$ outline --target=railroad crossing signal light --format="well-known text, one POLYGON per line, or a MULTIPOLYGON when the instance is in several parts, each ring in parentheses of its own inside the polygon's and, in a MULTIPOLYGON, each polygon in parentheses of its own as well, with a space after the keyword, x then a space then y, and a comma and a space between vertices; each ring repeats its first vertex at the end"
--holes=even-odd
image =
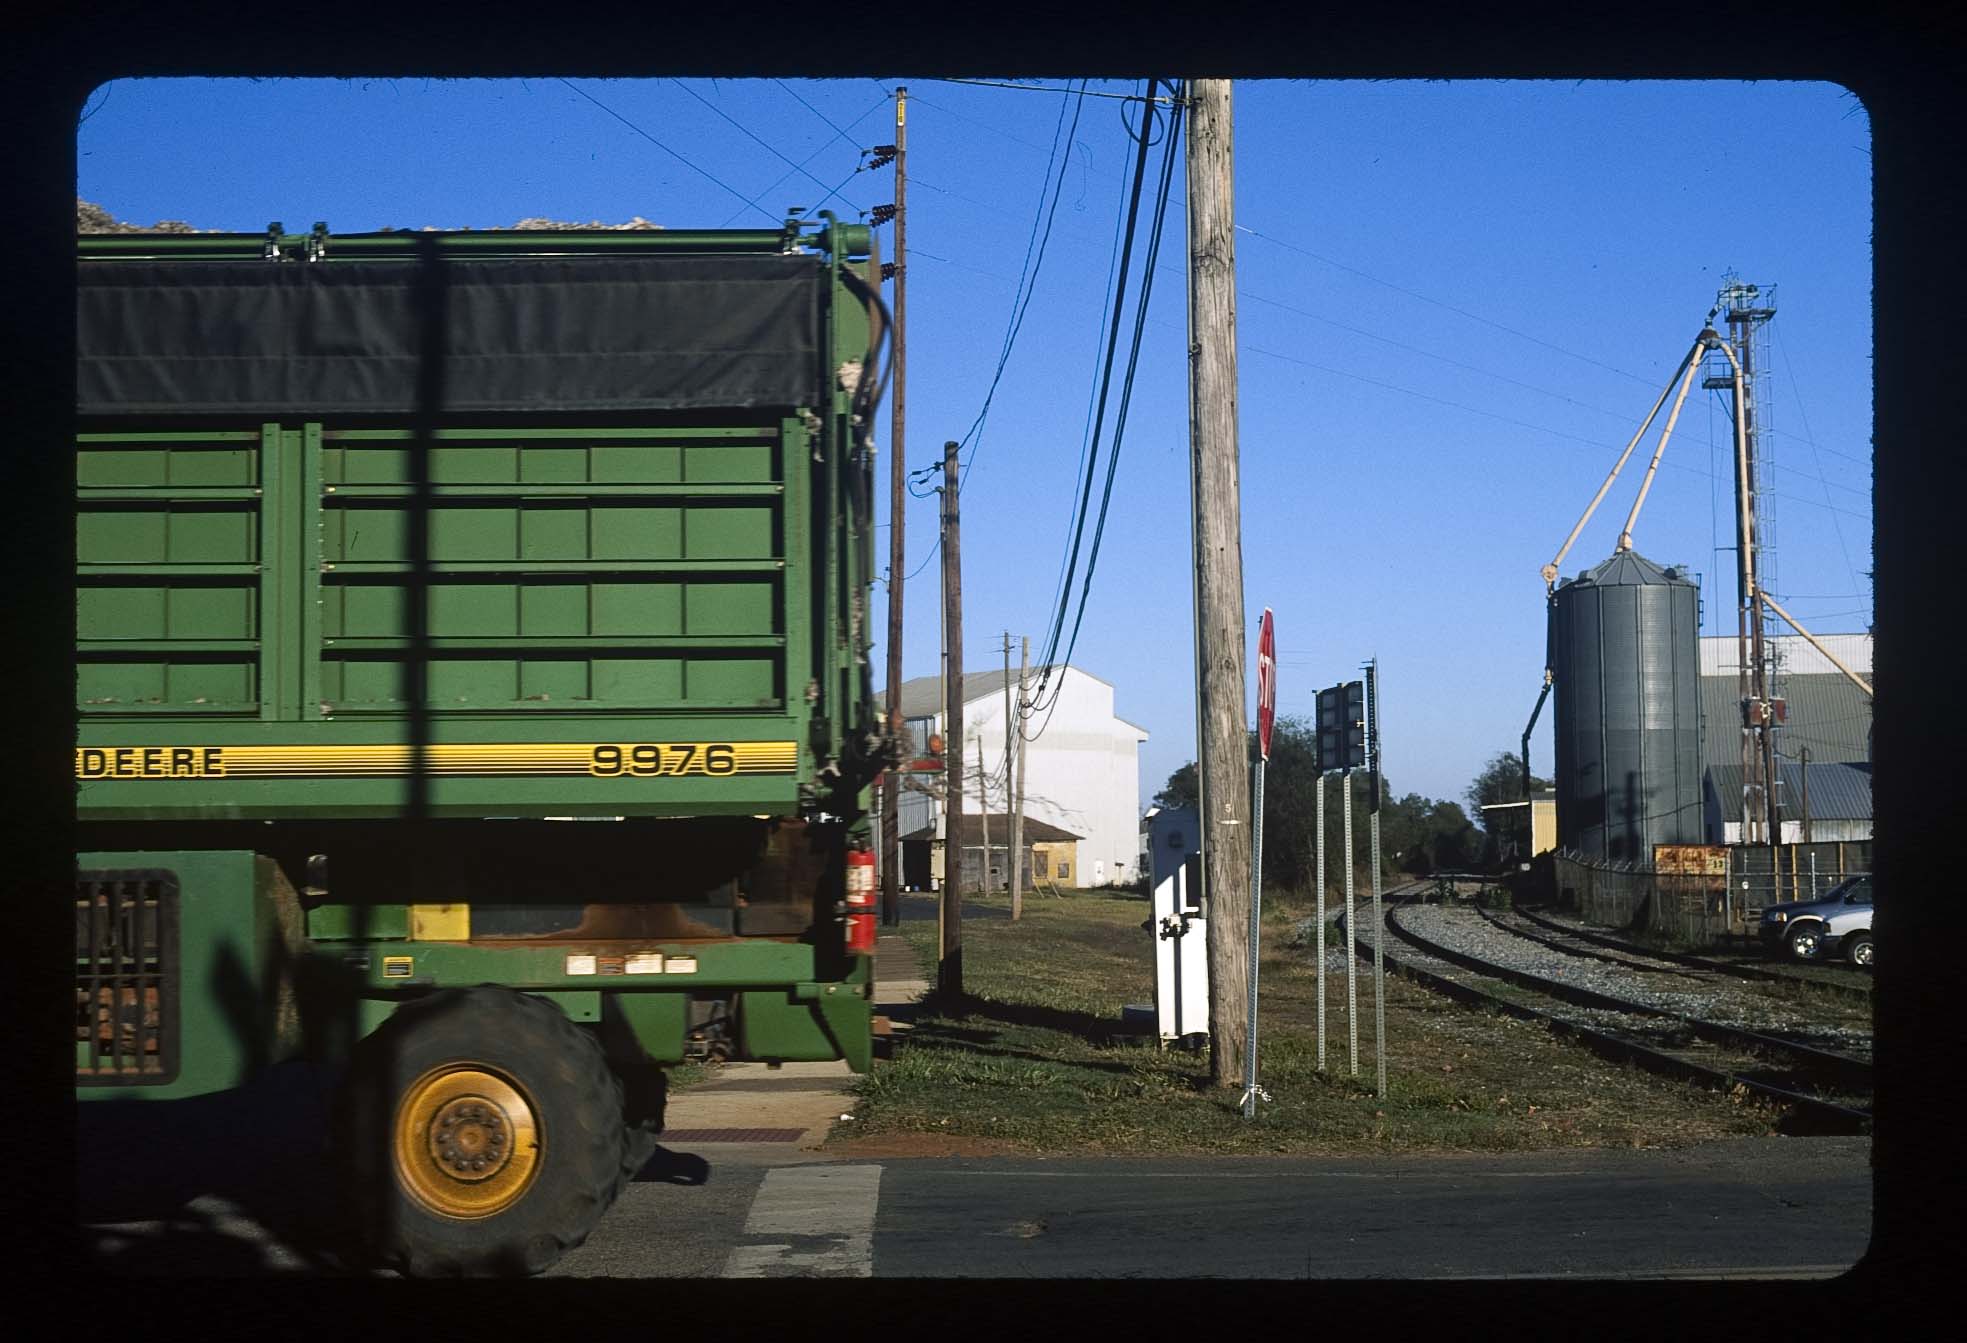
POLYGON ((1317 695, 1317 769, 1322 773, 1364 768, 1367 762, 1366 721, 1364 687, 1362 682, 1353 681, 1319 691, 1317 695))
POLYGON ((1367 762, 1367 742, 1364 686, 1361 681, 1351 681, 1344 685, 1346 738, 1344 764, 1347 769, 1363 769, 1367 762))
POLYGON ((1317 691, 1316 702, 1317 731, 1316 735, 1317 755, 1316 768, 1321 775, 1342 769, 1342 748, 1343 738, 1342 721, 1343 703, 1340 687, 1333 687, 1317 691))

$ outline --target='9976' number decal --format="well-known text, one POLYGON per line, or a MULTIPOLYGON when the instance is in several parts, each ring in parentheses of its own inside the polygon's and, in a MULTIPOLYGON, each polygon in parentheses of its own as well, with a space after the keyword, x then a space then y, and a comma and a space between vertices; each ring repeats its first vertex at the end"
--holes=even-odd
POLYGON ((640 743, 636 744, 602 744, 593 746, 589 763, 589 773, 598 776, 646 776, 699 774, 717 776, 734 774, 738 769, 737 746, 727 743, 640 743))

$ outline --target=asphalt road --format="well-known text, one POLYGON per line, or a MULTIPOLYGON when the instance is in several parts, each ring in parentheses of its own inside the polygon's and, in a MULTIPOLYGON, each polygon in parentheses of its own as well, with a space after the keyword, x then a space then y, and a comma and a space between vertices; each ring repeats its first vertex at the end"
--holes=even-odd
POLYGON ((1872 1189, 1864 1140, 1773 1140, 1676 1153, 1618 1152, 1342 1161, 1273 1160, 989 1162, 918 1161, 890 1164, 883 1173, 872 1269, 878 1277, 1086 1278, 1393 1278, 1835 1276, 1860 1259, 1870 1236, 1872 1189))
MULTIPOLYGON (((1099 1278, 1833 1277, 1862 1257, 1871 1231, 1872 1190, 1867 1139, 1745 1139, 1684 1150, 1343 1159, 1071 1160, 839 1159, 785 1145, 708 1144, 659 1154, 584 1244, 550 1271, 564 1277, 872 1276, 876 1277, 1099 1278)), ((255 1139, 253 1123, 206 1107, 179 1115, 168 1145, 118 1145, 107 1131, 83 1132, 81 1152, 170 1152, 169 1161, 95 1162, 82 1171, 80 1213, 97 1264, 105 1273, 245 1276, 336 1273, 317 1251, 328 1192, 305 1138, 255 1139)), ((262 1102, 278 1112, 305 1111, 314 1091, 292 1074, 262 1102)))

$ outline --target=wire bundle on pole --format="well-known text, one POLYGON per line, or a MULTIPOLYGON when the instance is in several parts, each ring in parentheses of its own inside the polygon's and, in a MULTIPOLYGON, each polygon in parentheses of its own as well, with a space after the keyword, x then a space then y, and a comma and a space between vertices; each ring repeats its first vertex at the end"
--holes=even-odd
POLYGON ((1150 146, 1156 81, 1150 79, 1130 196, 1114 294, 1113 310, 1085 474, 1075 512, 1065 570, 1028 715, 1044 711, 1047 723, 1025 738, 1029 741, 1041 737, 1056 706, 1063 681, 1044 699, 1054 669, 1069 663, 1084 618, 1111 498, 1141 346, 1172 181, 1183 101, 1177 84, 1164 149, 1127 362, 1123 378, 1098 512, 1069 637, 1065 633, 1065 623, 1085 533, 1093 483, 1098 472, 1099 444, 1117 357, 1120 324, 1150 146), (1065 643, 1064 657, 1058 655, 1062 637, 1065 643))

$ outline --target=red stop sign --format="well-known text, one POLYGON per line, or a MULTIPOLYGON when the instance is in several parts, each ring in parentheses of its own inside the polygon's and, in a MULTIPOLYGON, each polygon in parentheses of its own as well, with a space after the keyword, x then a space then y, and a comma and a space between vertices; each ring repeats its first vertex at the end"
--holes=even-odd
POLYGON ((1267 762, 1269 754, 1276 707, 1276 669, 1273 618, 1270 608, 1265 608, 1261 621, 1257 665, 1257 699, 1259 742, 1261 758, 1267 762))

